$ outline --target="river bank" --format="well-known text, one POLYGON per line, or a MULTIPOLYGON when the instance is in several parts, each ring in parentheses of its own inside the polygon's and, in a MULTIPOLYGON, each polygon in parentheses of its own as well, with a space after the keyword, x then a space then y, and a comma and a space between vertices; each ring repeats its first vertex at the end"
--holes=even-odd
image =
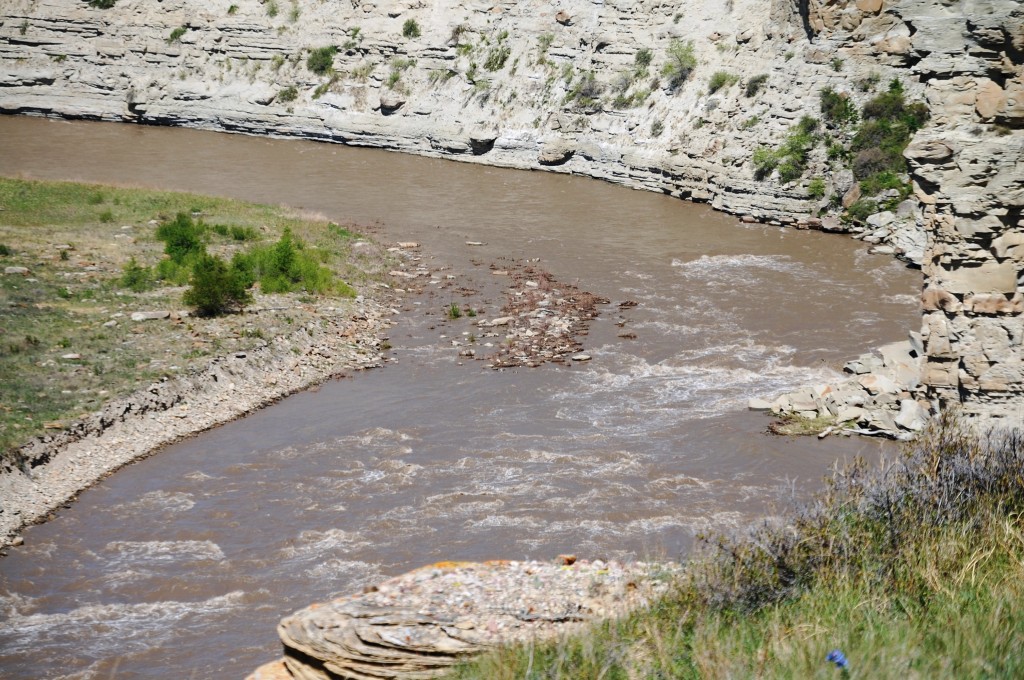
MULTIPOLYGON (((9 545, 23 527, 43 520, 106 475, 171 443, 226 422, 348 371, 380 366, 384 360, 382 339, 396 310, 380 272, 394 266, 393 257, 368 240, 323 221, 310 220, 290 211, 201 196, 94 185, 30 182, 0 179, 0 243, 4 244, 3 300, 8 311, 3 330, 4 454, 0 461, 0 544, 9 545), (253 239, 271 240, 286 227, 319 248, 335 272, 366 290, 359 297, 261 294, 243 312, 212 318, 197 317, 181 303, 182 288, 148 282, 133 291, 123 273, 132 267, 144 279, 160 260, 162 244, 154 237, 155 223, 183 209, 218 223, 218 229, 253 239)), ((220 238, 208 227, 209 247, 228 255, 239 250, 246 241, 220 238)))

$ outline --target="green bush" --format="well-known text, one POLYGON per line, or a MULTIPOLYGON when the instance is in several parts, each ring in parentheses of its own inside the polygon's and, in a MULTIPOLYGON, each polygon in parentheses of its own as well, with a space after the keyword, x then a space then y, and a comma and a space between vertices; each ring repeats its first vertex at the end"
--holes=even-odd
POLYGON ((93 8, 102 9, 109 9, 114 7, 116 0, 89 0, 88 4, 93 8))
POLYGON ((646 69, 651 64, 653 57, 652 51, 648 48, 642 48, 636 52, 634 58, 634 64, 638 70, 646 69))
POLYGON ((421 31, 419 26, 415 19, 411 18, 405 21, 403 25, 402 32, 403 37, 408 38, 419 38, 421 35, 421 31))
POLYGON ((824 119, 828 122, 839 124, 852 123, 857 121, 858 115, 855 106, 847 95, 835 92, 831 87, 821 89, 820 96, 820 109, 824 119))
POLYGON ((193 307, 199 316, 217 316, 236 309, 240 309, 252 299, 248 291, 249 286, 244 275, 234 266, 229 267, 219 258, 205 254, 195 262, 190 280, 191 287, 185 293, 183 299, 186 304, 193 307))
POLYGON ((667 78, 670 90, 677 89, 688 80, 697 65, 697 61, 694 52, 693 40, 685 43, 678 40, 673 40, 668 50, 668 60, 662 69, 662 75, 667 78))
POLYGON ((112 210, 107 209, 100 213, 99 217, 99 221, 103 223, 112 223, 114 220, 114 216, 112 210))
POLYGON ((724 87, 728 87, 738 81, 739 77, 726 71, 718 71, 711 75, 708 85, 708 94, 713 94, 724 87))
POLYGON ((5 244, 0 244, 0 255, 5 257, 10 256, 14 253, 11 248, 5 244))
POLYGON ((769 76, 766 74, 761 74, 751 78, 747 83, 745 89, 745 96, 749 98, 755 96, 763 87, 766 83, 769 76))
POLYGON ((869 216, 878 212, 879 208, 876 201, 868 199, 860 199, 848 208, 844 216, 847 220, 860 223, 864 223, 869 216))
POLYGON ((755 179, 763 179, 770 175, 773 170, 778 170, 780 179, 783 183, 794 181, 803 175, 806 170, 808 155, 821 139, 817 133, 820 122, 813 117, 803 116, 791 129, 782 145, 775 150, 762 146, 755 151, 752 157, 755 179))
POLYGON ((769 176, 774 169, 778 166, 779 160, 777 153, 769 147, 765 146, 760 146, 753 153, 752 160, 755 170, 755 177, 760 180, 769 176))
POLYGON ((190 215, 181 212, 172 220, 161 223, 156 230, 156 238, 164 242, 165 246, 164 251, 175 264, 184 264, 187 260, 205 252, 205 245, 203 241, 205 226, 202 222, 195 222, 190 215))
POLYGON ((811 199, 819 200, 825 196, 826 188, 824 180, 819 177, 811 180, 808 186, 808 194, 811 199))
POLYGON ((274 244, 255 248, 247 253, 236 255, 232 264, 249 284, 259 281, 261 291, 265 293, 284 293, 302 290, 311 293, 323 294, 338 291, 348 294, 348 287, 335 281, 334 274, 320 263, 306 248, 304 244, 293 236, 290 230, 286 228, 278 242, 274 244))
POLYGON ((306 62, 307 68, 314 73, 320 75, 324 75, 331 71, 333 67, 333 60, 338 50, 334 45, 311 49, 306 62))
POLYGON ((154 287, 153 275, 150 269, 139 265, 133 256, 124 267, 122 275, 119 280, 119 285, 135 292, 143 292, 154 287))

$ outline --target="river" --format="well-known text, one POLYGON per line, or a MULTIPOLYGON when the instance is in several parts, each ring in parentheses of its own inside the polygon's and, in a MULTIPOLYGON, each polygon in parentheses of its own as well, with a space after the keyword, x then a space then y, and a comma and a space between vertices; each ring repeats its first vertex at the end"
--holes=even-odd
POLYGON ((274 630, 279 617, 306 605, 437 560, 551 558, 564 551, 591 558, 684 557, 700 531, 741 526, 812 490, 834 461, 895 451, 892 445, 870 440, 774 438, 763 434, 766 417, 745 411, 747 397, 769 395, 834 376, 845 360, 918 327, 919 274, 847 237, 743 223, 703 206, 583 178, 516 171, 318 143, 140 126, 0 117, 0 175, 115 183, 206 193, 293 206, 365 225, 382 241, 420 241, 426 261, 471 281, 487 263, 534 259, 560 279, 611 300, 584 339, 590 363, 495 371, 459 358, 450 341, 473 327, 439 323, 443 295, 411 297, 391 334, 392 361, 387 367, 335 381, 162 451, 103 480, 49 523, 25 531, 25 544, 0 560, 0 675, 6 678, 238 678, 279 653, 274 630), (621 311, 614 303, 626 300, 640 303, 621 311))

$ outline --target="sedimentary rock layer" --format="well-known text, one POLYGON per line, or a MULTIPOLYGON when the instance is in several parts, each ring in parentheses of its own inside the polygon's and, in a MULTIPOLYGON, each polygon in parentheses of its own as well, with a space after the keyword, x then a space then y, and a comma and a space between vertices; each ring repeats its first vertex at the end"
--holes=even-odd
POLYGON ((802 115, 819 115, 819 93, 826 85, 862 104, 871 95, 853 84, 900 78, 910 97, 927 99, 933 118, 908 149, 917 200, 859 230, 864 238, 923 264, 926 279, 923 333, 926 359, 921 396, 936 404, 964 404, 969 412, 1020 419, 1024 392, 1022 360, 1022 226, 1024 105, 1022 6, 1013 0, 770 0, 734 0, 680 5, 652 0, 581 0, 478 3, 471 0, 311 2, 167 0, 156 5, 140 0, 119 0, 106 10, 82 1, 14 0, 4 4, 0 29, 0 111, 189 126, 257 134, 291 135, 503 166, 583 174, 692 200, 754 219, 839 231, 848 229, 834 218, 817 218, 825 199, 810 199, 809 180, 822 179, 828 195, 842 196, 855 187, 851 172, 829 165, 823 147, 811 151, 808 173, 795 182, 755 178, 750 156, 759 145, 776 145, 802 115), (670 65, 685 66, 677 47, 692 45, 693 69, 685 79, 670 65))

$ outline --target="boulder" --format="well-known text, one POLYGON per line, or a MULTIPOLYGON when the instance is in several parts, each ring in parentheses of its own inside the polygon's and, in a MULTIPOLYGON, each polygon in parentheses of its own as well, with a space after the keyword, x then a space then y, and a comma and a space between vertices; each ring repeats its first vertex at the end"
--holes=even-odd
POLYGON ((406 102, 405 97, 401 94, 393 90, 385 89, 380 92, 380 110, 382 114, 389 115, 400 109, 406 102))
POLYGON ((169 311, 147 311, 143 312, 134 312, 129 316, 132 321, 138 322, 150 320, 158 320, 167 319, 171 316, 169 311))
POLYGON ((548 141, 541 145, 538 155, 538 162, 542 165, 552 166, 566 163, 575 154, 575 146, 567 140, 561 139, 548 141))
POLYGON ((906 430, 917 432, 922 430, 927 422, 928 416, 927 412, 920 406, 916 400, 910 399, 903 399, 900 403, 900 410, 898 414, 894 419, 895 423, 900 427, 906 430))
POLYGON ((645 604, 666 590, 671 580, 654 576, 671 566, 576 560, 550 563, 530 562, 439 563, 387 581, 363 593, 312 606, 283 619, 277 629, 285 651, 281 664, 264 664, 250 680, 279 680, 282 663, 296 680, 325 680, 329 678, 438 678, 469 657, 515 642, 552 640, 596 621, 622 615, 645 604))

